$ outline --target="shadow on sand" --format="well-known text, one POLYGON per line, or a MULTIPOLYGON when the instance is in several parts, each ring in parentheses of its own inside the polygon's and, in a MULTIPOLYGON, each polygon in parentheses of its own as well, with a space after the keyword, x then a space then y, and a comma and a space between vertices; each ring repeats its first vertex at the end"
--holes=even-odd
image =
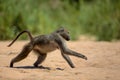
MULTIPOLYGON (((51 68, 49 67, 40 66, 36 67, 32 66, 20 66, 18 67, 14 67, 12 68, 24 69, 42 69, 51 70, 51 68)), ((60 70, 63 71, 65 69, 60 68, 56 68, 56 70, 60 70)))

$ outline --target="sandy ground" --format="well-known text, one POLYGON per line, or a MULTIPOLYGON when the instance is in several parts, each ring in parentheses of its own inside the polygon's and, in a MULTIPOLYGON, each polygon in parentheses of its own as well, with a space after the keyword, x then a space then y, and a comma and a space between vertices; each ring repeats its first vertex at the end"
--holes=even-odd
POLYGON ((9 43, 9 41, 0 41, 0 80, 120 80, 120 42, 102 42, 86 41, 82 41, 68 42, 67 44, 69 48, 75 51, 82 53, 88 57, 88 59, 87 61, 76 57, 70 56, 72 60, 76 67, 77 68, 70 68, 68 64, 66 62, 62 57, 59 50, 57 50, 48 54, 47 58, 44 63, 41 64, 45 67, 44 69, 39 67, 40 68, 35 68, 34 69, 33 64, 36 59, 36 56, 32 51, 27 58, 19 62, 14 64, 15 68, 10 68, 9 66, 10 60, 16 56, 19 53, 23 46, 27 41, 18 41, 13 45, 10 47, 6 47, 9 43))

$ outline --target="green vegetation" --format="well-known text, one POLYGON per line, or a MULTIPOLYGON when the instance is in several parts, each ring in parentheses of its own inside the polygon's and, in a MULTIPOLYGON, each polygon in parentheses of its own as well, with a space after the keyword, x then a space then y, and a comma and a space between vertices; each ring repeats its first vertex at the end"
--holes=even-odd
MULTIPOLYGON (((0 40, 4 40, 13 39, 20 31, 24 30, 28 30, 34 34, 34 35, 39 34, 46 34, 51 32, 56 29, 60 26, 64 26, 69 29, 72 36, 72 39, 75 39, 82 34, 92 35, 97 37, 97 40, 105 40, 107 41, 116 40, 120 39, 120 0, 0 0, 0 40)), ((23 36, 22 39, 26 39, 26 36, 23 36)))

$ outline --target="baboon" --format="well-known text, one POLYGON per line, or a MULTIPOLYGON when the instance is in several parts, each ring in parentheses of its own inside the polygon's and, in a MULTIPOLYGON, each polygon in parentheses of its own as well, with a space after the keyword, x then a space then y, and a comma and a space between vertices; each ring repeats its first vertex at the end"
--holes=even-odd
POLYGON ((58 49, 61 51, 61 54, 63 57, 67 62, 70 66, 71 68, 75 68, 75 67, 70 58, 68 55, 74 56, 85 59, 86 61, 87 59, 88 58, 84 55, 77 52, 71 50, 67 48, 65 41, 65 40, 68 41, 70 40, 69 32, 64 28, 62 28, 64 27, 60 28, 50 34, 46 35, 41 35, 34 37, 32 37, 31 33, 28 31, 27 30, 23 31, 17 35, 17 37, 7 46, 9 47, 14 43, 21 34, 26 33, 27 33, 30 39, 30 42, 29 42, 24 46, 22 50, 16 57, 12 59, 10 63, 10 67, 13 67, 13 64, 16 62, 18 62, 26 58, 28 55, 32 50, 36 53, 38 54, 38 58, 37 59, 33 65, 36 67, 38 67, 38 65, 42 63, 46 58, 47 57, 47 53, 55 50, 58 49))

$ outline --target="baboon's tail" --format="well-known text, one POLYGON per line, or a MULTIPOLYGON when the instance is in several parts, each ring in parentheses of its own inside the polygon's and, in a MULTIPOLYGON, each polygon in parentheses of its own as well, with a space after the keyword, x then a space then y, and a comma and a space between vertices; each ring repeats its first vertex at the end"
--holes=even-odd
POLYGON ((23 33, 27 33, 30 39, 31 42, 33 38, 30 32, 26 30, 25 30, 21 32, 16 36, 16 38, 7 46, 10 47, 19 37, 19 36, 23 34, 23 33))

